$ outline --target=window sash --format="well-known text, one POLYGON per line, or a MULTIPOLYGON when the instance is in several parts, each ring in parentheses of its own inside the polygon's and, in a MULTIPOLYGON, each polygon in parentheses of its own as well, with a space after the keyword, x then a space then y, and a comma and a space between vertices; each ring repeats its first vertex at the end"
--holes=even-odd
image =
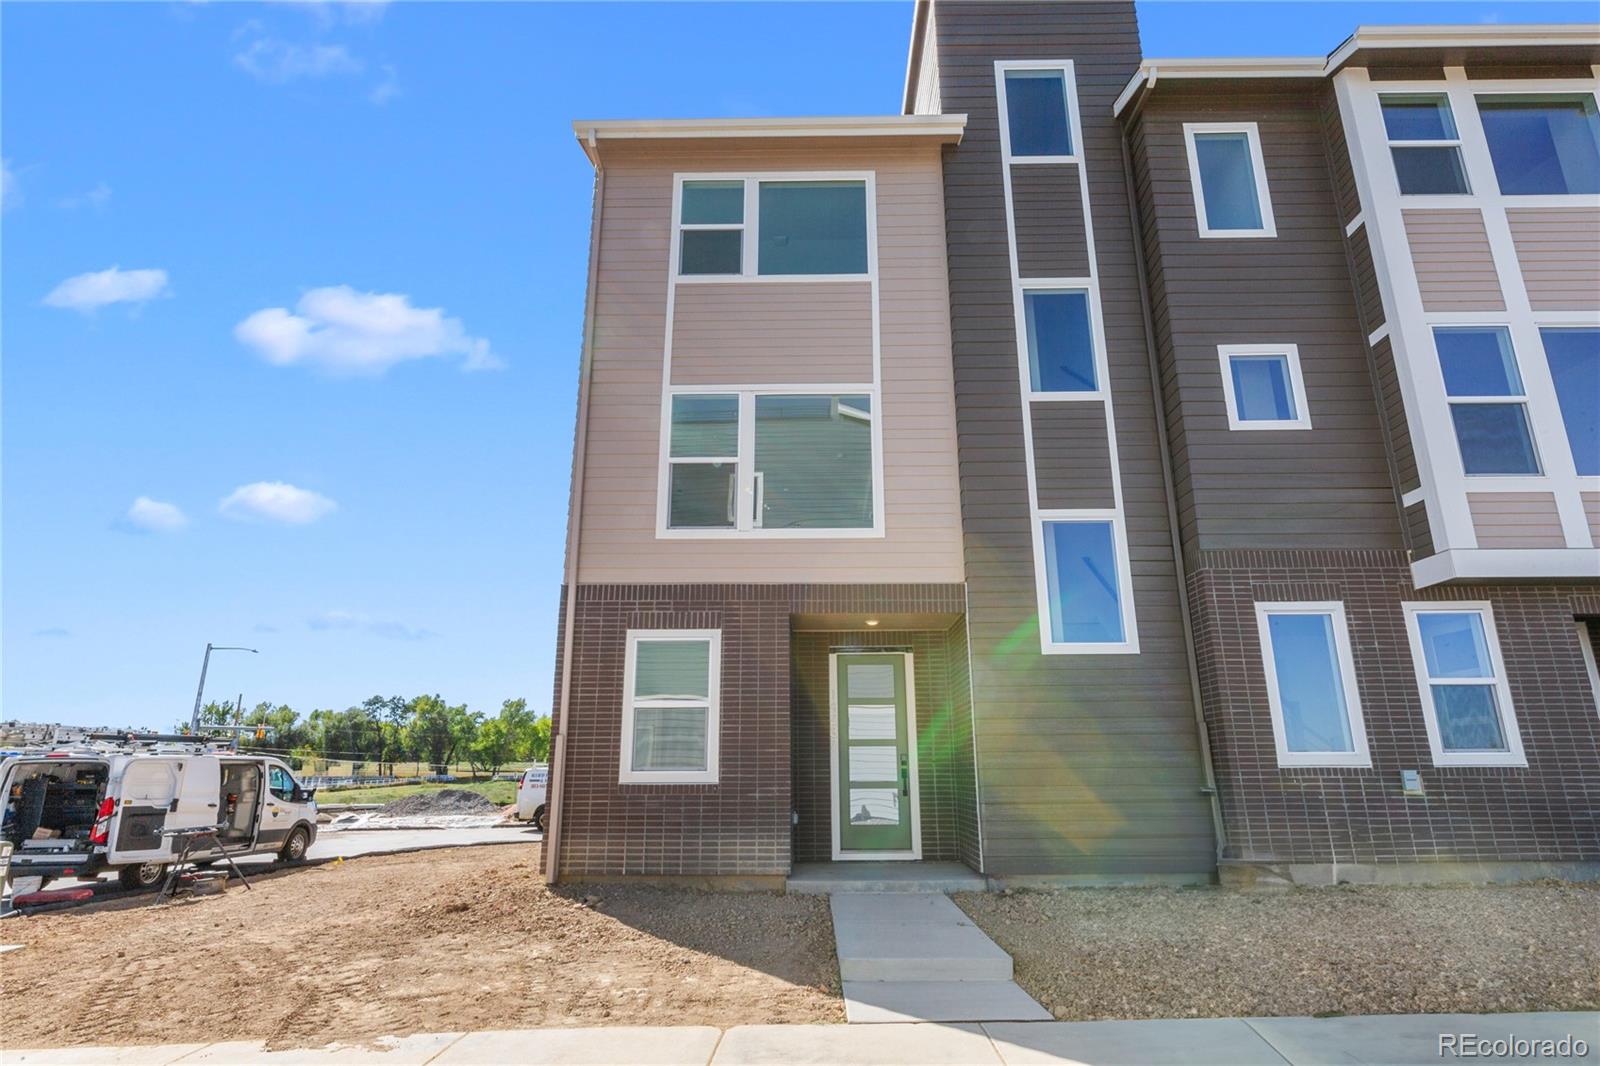
POLYGON ((1226 410, 1230 430, 1245 431, 1289 430, 1311 430, 1313 426, 1305 388, 1298 345, 1292 344, 1251 344, 1247 345, 1222 345, 1218 346, 1219 364, 1226 410), (1284 386, 1291 410, 1288 418, 1245 418, 1245 406, 1238 392, 1234 365, 1236 361, 1275 359, 1284 367, 1284 386))
POLYGON ((1481 601, 1436 602, 1403 604, 1418 694, 1435 766, 1527 766, 1526 760, 1500 649, 1491 605, 1481 601), (1481 638, 1487 676, 1433 677, 1423 642, 1421 618, 1429 615, 1468 615, 1476 617, 1478 626, 1473 635, 1481 638), (1437 690, 1475 688, 1490 689, 1503 745, 1500 749, 1446 748, 1446 729, 1439 716, 1437 690))
POLYGON ((1263 668, 1279 766, 1328 766, 1371 767, 1371 760, 1345 612, 1342 602, 1258 602, 1255 606, 1263 668), (1347 748, 1306 749, 1290 747, 1290 716, 1284 702, 1283 674, 1272 632, 1272 620, 1287 617, 1308 617, 1326 620, 1328 664, 1343 718, 1342 727, 1349 744, 1347 748))
POLYGON ((622 731, 618 783, 692 784, 717 782, 719 774, 720 684, 721 679, 720 630, 630 630, 627 634, 622 699, 622 731), (668 643, 698 643, 706 646, 705 694, 636 696, 641 646, 668 643), (650 712, 699 711, 703 716, 703 740, 695 757, 677 765, 648 766, 650 750, 639 746, 654 740, 670 747, 671 736, 649 727, 660 725, 660 715, 653 722, 650 712))

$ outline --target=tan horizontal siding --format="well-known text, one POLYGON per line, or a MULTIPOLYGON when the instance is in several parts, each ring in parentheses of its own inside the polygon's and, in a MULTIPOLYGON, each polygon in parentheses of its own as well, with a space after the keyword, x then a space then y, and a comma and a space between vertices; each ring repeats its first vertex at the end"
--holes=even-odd
POLYGON ((1501 493, 1468 493, 1467 497, 1478 545, 1482 548, 1565 548, 1566 544, 1554 494, 1538 492, 1505 492, 1501 493))
POLYGON ((1591 538, 1596 547, 1600 547, 1600 492, 1584 492, 1580 494, 1591 538))
POLYGON ((1584 208, 1529 209, 1514 208, 1506 211, 1517 256, 1530 302, 1534 310, 1592 310, 1600 305, 1600 209, 1584 208))
MULTIPOLYGON (((583 583, 708 582, 958 582, 963 580, 941 180, 937 147, 873 145, 836 140, 617 142, 603 145, 606 180, 602 220, 579 569, 583 583), (673 173, 688 171, 809 171, 872 171, 876 173, 886 536, 844 539, 657 539, 655 532, 673 173)), ((730 307, 731 326, 707 307, 724 297, 769 301, 774 317, 790 313, 777 291, 805 287, 812 295, 832 290, 844 307, 860 284, 809 283, 693 284, 676 287, 674 364, 687 359, 688 374, 725 374, 715 383, 760 384, 742 375, 771 372, 777 360, 759 351, 745 370, 729 358, 759 315, 746 308, 730 307), (692 344, 682 352, 679 318, 687 305, 692 344), (710 348, 716 361, 693 354, 710 348)), ((809 371, 799 366, 789 382, 870 381, 870 351, 854 325, 839 334, 846 356, 818 347, 809 371)), ((815 338, 838 323, 823 321, 767 332, 815 338)), ((858 326, 863 309, 857 301, 845 312, 858 326)), ((839 311, 830 307, 817 318, 838 319, 839 311)), ((708 376, 677 379, 713 383, 708 376)))
POLYGON ((677 285, 673 326, 672 377, 674 384, 755 384, 872 381, 872 295, 870 281, 833 283, 771 282, 677 285))
POLYGON ((1505 307, 1492 253, 1481 213, 1478 209, 1452 209, 1444 210, 1412 209, 1403 211, 1404 223, 1424 308, 1428 311, 1470 311, 1501 310, 1505 307))

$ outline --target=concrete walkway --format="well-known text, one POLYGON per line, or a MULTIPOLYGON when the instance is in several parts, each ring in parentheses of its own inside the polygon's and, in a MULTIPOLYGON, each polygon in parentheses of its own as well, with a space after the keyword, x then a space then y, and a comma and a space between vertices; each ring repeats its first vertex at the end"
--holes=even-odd
POLYGON ((1050 1014, 1012 981, 1012 958, 971 921, 947 896, 936 892, 834 892, 829 899, 848 1023, 999 1021, 1049 1021, 1050 1014))
POLYGON ((1544 1013, 1485 1015, 1409 1015, 1336 1018, 1217 1019, 1060 1023, 820 1025, 709 1027, 623 1027, 430 1034, 385 1039, 369 1045, 329 1045, 325 1048, 266 1052, 261 1042, 249 1042, 3 1052, 7 1066, 153 1066, 217 1064, 388 1066, 485 1066, 514 1062, 526 1066, 600 1066, 605 1063, 650 1066, 771 1066, 797 1063, 848 1066, 1028 1066, 1075 1063, 1091 1066, 1254 1066, 1316 1066, 1347 1063, 1434 1064, 1473 1059, 1504 1063, 1600 1064, 1600 1013, 1544 1013), (1516 1041, 1503 1049, 1491 1041, 1516 1041))

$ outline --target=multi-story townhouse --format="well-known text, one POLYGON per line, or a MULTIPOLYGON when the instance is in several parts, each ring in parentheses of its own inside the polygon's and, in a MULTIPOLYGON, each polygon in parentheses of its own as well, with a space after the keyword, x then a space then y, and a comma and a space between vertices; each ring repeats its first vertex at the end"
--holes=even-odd
POLYGON ((937 3, 917 3, 903 116, 862 119, 579 122, 574 127, 598 174, 558 666, 550 877, 689 876, 776 882, 800 862, 953 859, 992 877, 1152 882, 1275 873, 1319 877, 1506 876, 1541 870, 1600 872, 1600 725, 1594 659, 1600 606, 1600 131, 1595 104, 1600 27, 1365 28, 1325 59, 1144 61, 1132 3, 937 3))

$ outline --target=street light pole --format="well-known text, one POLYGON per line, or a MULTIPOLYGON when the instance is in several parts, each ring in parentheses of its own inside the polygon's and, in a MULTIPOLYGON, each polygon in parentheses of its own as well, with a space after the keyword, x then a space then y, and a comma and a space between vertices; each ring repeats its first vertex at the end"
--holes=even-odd
POLYGON ((234 646, 215 646, 208 642, 205 648, 197 693, 191 720, 191 734, 197 735, 199 731, 199 721, 202 704, 205 681, 211 652, 215 650, 224 651, 232 650, 243 651, 258 654, 257 649, 234 646))

